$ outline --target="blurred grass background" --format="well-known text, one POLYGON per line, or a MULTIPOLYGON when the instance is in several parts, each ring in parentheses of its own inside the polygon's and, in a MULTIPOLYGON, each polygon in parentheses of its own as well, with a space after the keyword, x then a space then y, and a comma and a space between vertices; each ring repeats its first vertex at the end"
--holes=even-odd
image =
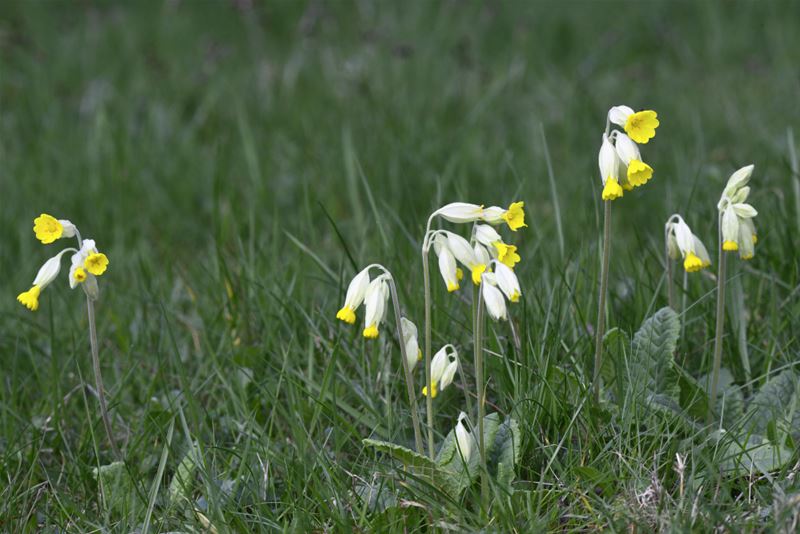
MULTIPOLYGON (((755 378, 797 358, 798 219, 786 135, 800 118, 798 64, 800 7, 795 3, 695 2, 180 2, 7 2, 0 6, 0 262, 6 295, 0 301, 0 344, 5 372, 0 390, 1 526, 9 530, 47 528, 85 531, 103 523, 126 531, 140 527, 149 510, 162 530, 201 528, 199 517, 169 500, 147 498, 163 450, 169 477, 193 441, 205 453, 191 498, 203 498, 206 514, 219 529, 415 529, 430 515, 469 530, 480 522, 469 506, 454 511, 434 496, 414 496, 427 509, 371 515, 351 493, 354 479, 370 477, 375 465, 359 442, 372 432, 397 441, 410 439, 407 412, 392 342, 364 344, 355 331, 332 321, 354 267, 379 260, 395 272, 407 313, 421 323, 419 244, 427 215, 444 202, 459 200, 502 205, 524 199, 529 227, 514 236, 524 260, 519 271, 527 297, 517 316, 526 343, 512 365, 495 358, 491 399, 500 412, 515 412, 525 428, 520 495, 501 509, 497 529, 611 527, 654 521, 626 506, 633 487, 656 467, 669 478, 678 440, 615 434, 609 447, 588 414, 571 421, 580 402, 543 383, 565 368, 581 373, 589 361, 595 308, 600 210, 597 153, 608 107, 618 104, 657 109, 662 126, 642 154, 657 172, 652 182, 615 203, 610 324, 629 332, 665 301, 661 276, 662 224, 677 210, 712 251, 716 241, 716 201, 728 175, 742 164, 755 163, 752 202, 760 212, 758 256, 735 271, 742 296, 749 344, 728 343, 725 363, 743 383, 745 353, 755 378), (43 246, 32 237, 32 219, 43 211, 75 222, 112 261, 101 281, 100 331, 105 378, 134 489, 122 510, 102 502, 90 469, 110 460, 92 395, 77 387, 92 376, 81 297, 60 281, 44 292, 40 311, 32 315, 14 301, 57 245, 43 246), (599 494, 574 467, 587 464, 609 477, 599 494), (564 439, 573 449, 543 470, 555 444, 564 439), (551 190, 545 156, 549 149, 556 187, 551 190), (231 479, 248 489, 224 490, 231 479), (173 439, 166 440, 170 421, 177 421, 173 439), (631 454, 622 468, 615 454, 631 454)), ((713 333, 713 283, 707 274, 691 278, 681 359, 692 373, 705 372, 713 333)), ((700 519, 687 507, 670 508, 667 519, 686 525, 744 525, 773 499, 770 490, 743 504, 734 487, 724 496, 699 489, 700 519)), ((469 355, 466 307, 446 298, 437 292, 434 345, 453 340, 469 355)), ((446 433, 462 405, 454 392, 438 407, 439 432, 446 433)))

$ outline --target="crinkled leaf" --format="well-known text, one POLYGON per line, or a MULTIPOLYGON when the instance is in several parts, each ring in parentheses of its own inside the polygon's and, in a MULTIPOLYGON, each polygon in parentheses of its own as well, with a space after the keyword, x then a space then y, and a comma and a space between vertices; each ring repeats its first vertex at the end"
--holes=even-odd
POLYGON ((511 484, 515 475, 515 467, 520 457, 520 433, 518 423, 512 418, 507 418, 502 424, 498 425, 491 442, 487 443, 487 465, 490 475, 494 477, 497 484, 508 492, 512 491, 511 484))
POLYGON ((184 456, 177 468, 169 487, 168 492, 170 504, 176 504, 181 498, 191 501, 191 496, 194 474, 197 466, 195 449, 193 445, 184 456))
POLYGON ((676 312, 668 307, 659 310, 644 322, 641 328, 636 333, 632 342, 631 367, 631 380, 629 386, 637 396, 659 394, 677 399, 679 391, 677 376, 674 367, 673 354, 676 348, 680 330, 680 322, 676 312))
POLYGON ((93 468, 92 472, 95 478, 102 486, 106 505, 109 509, 121 514, 129 513, 136 501, 136 494, 134 484, 125 466, 124 462, 118 461, 112 462, 114 463, 93 468))
POLYGON ((396 493, 389 487, 379 481, 374 483, 366 483, 360 482, 355 487, 355 494, 364 501, 370 513, 382 513, 388 509, 399 506, 399 501, 396 493))
POLYGON ((762 434, 766 432, 771 422, 780 422, 787 417, 792 407, 797 388, 797 377, 794 371, 790 369, 770 379, 753 397, 748 407, 746 419, 747 425, 753 432, 762 434))
POLYGON ((436 464, 426 456, 419 454, 412 450, 400 445, 384 441, 367 438, 361 441, 364 445, 388 454, 405 465, 410 467, 429 468, 435 468, 436 464))
POLYGON ((454 497, 460 495, 477 477, 479 473, 480 457, 477 441, 470 432, 470 436, 473 441, 469 458, 465 463, 457 448, 455 430, 451 430, 444 439, 437 455, 436 463, 445 480, 442 480, 449 494, 454 497))
POLYGON ((722 469, 738 476, 746 476, 752 473, 758 473, 765 474, 779 469, 789 463, 793 456, 793 452, 786 447, 772 442, 762 436, 754 434, 750 436, 746 442, 729 441, 727 445, 722 463, 722 469))

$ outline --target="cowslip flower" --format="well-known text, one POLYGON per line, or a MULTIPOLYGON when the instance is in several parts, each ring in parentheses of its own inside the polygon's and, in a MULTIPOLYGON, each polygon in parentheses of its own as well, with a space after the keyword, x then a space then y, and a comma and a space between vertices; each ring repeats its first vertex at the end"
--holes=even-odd
POLYGON ((502 292, 510 302, 517 303, 521 296, 521 290, 517 276, 511 268, 499 261, 495 260, 493 263, 494 273, 494 279, 502 292))
POLYGON ((655 136, 655 130, 660 124, 655 111, 651 110, 646 110, 635 112, 632 108, 623 105, 613 107, 609 110, 608 117, 609 121, 624 128, 625 132, 635 142, 641 144, 647 144, 649 140, 655 136))
POLYGON ((490 253, 492 257, 497 259, 512 269, 521 259, 517 251, 517 247, 513 245, 509 245, 503 242, 502 238, 498 232, 491 226, 486 224, 480 224, 475 226, 474 234, 476 241, 484 246, 490 253))
POLYGON ((17 300, 31 311, 36 311, 39 306, 38 299, 42 290, 54 281, 57 277, 60 271, 61 257, 66 253, 75 249, 65 249, 60 252, 46 261, 38 271, 30 289, 17 295, 17 300))
POLYGON ((721 217, 722 251, 738 251, 741 259, 748 260, 754 256, 754 246, 758 240, 753 220, 758 214, 755 208, 745 202, 749 195, 751 189, 747 185, 751 177, 754 166, 748 165, 734 172, 729 179, 718 204, 718 209, 721 217))
POLYGON ((379 326, 385 317, 386 311, 386 303, 389 297, 389 290, 387 282, 389 276, 383 273, 371 281, 366 291, 365 300, 365 320, 363 334, 365 338, 372 339, 377 338, 379 334, 379 326))
POLYGON ((370 283, 369 270, 369 266, 358 273, 353 279, 349 285, 346 293, 345 302, 342 308, 336 313, 336 318, 349 324, 354 324, 356 320, 356 310, 363 302, 370 283))
POLYGON ((462 202, 454 202, 444 206, 433 213, 430 217, 440 216, 449 222, 458 223, 469 223, 481 220, 484 215, 484 210, 482 205, 462 202))
POLYGON ((686 272, 695 272, 704 269, 711 265, 711 260, 708 252, 706 248, 697 236, 693 234, 691 230, 680 215, 674 214, 668 221, 666 225, 667 245, 668 252, 671 259, 675 260, 683 258, 683 265, 686 272))
POLYGON ((481 275, 487 268, 488 261, 482 261, 487 258, 481 258, 476 254, 476 250, 466 239, 459 235, 448 231, 440 231, 439 235, 444 236, 444 240, 437 238, 438 243, 436 246, 441 253, 444 248, 448 249, 455 259, 470 270, 472 280, 475 285, 479 285, 481 280, 481 275))
POLYGON ((403 342, 405 346, 405 351, 409 370, 413 370, 418 362, 422 359, 422 353, 418 341, 418 331, 416 325, 405 317, 401 317, 401 322, 403 342))
POLYGON ((507 209, 496 206, 490 207, 483 210, 482 220, 491 224, 502 224, 504 221, 512 231, 516 231, 520 228, 527 226, 524 221, 524 201, 512 202, 507 209))
POLYGON ((38 217, 34 219, 34 231, 36 238, 40 240, 43 244, 50 244, 61 238, 71 238, 76 236, 76 226, 68 220, 62 219, 58 219, 48 214, 43 213, 38 217))
POLYGON ((74 253, 72 257, 69 279, 70 288, 74 289, 78 285, 82 285, 84 291, 90 299, 96 300, 99 292, 96 278, 105 272, 109 264, 107 256, 97 250, 95 241, 91 239, 81 240, 80 235, 75 225, 66 220, 59 220, 47 214, 42 214, 34 220, 34 232, 37 238, 44 244, 49 244, 63 237, 78 237, 80 249, 70 247, 64 249, 46 261, 39 270, 30 289, 19 294, 16 299, 29 310, 34 311, 38 310, 40 293, 56 279, 60 272, 62 256, 68 252, 74 253))
MULTIPOLYGON (((458 368, 458 355, 457 351, 453 345, 447 344, 440 349, 434 356, 431 363, 431 398, 436 398, 439 392, 443 390, 452 383, 458 368)), ((428 395, 427 386, 423 386, 422 393, 425 397, 428 395)))
POLYGON ((603 134, 601 146, 598 156, 598 163, 603 184, 602 199, 606 201, 614 200, 622 197, 624 193, 623 188, 620 182, 619 172, 620 162, 619 156, 608 135, 603 134))
POLYGON ((467 417, 466 413, 462 411, 459 415, 455 429, 455 433, 457 448, 464 462, 468 462, 469 461, 472 449, 473 436, 466 426, 467 417))
POLYGON ((495 320, 507 320, 507 309, 504 295, 497 285, 496 275, 493 273, 485 273, 483 276, 483 282, 481 285, 482 298, 490 317, 495 320))
POLYGON ((614 137, 614 144, 621 163, 624 168, 623 170, 626 180, 622 185, 624 189, 629 190, 644 184, 653 176, 653 170, 651 166, 643 162, 641 154, 637 144, 627 135, 617 131, 611 133, 614 137))

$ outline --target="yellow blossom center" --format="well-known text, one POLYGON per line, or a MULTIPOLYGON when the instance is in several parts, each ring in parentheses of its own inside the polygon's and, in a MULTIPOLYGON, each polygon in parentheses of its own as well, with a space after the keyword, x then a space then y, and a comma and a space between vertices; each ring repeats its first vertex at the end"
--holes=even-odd
POLYGON ((645 110, 632 114, 628 117, 624 126, 625 131, 634 142, 641 144, 646 144, 649 140, 655 136, 655 130, 660 124, 657 118, 657 113, 652 110, 645 110))
POLYGON ((456 278, 459 282, 460 281, 463 279, 464 275, 463 271, 460 267, 456 269, 456 278))
POLYGON ((515 264, 521 260, 521 257, 516 253, 517 247, 513 245, 508 245, 499 241, 494 243, 494 245, 498 253, 498 260, 512 269, 515 264))
POLYGON ((739 247, 738 248, 738 244, 735 241, 725 240, 722 247, 724 251, 737 251, 739 247))
POLYGON ((701 270, 705 266, 702 260, 696 255, 692 252, 688 252, 684 260, 684 269, 688 272, 695 272, 701 270))
POLYGON ((84 263, 84 268, 90 273, 96 276, 100 276, 106 271, 109 261, 105 254, 101 253, 91 253, 86 259, 84 263))
POLYGON ((354 310, 348 306, 344 306, 337 312, 336 317, 338 319, 349 324, 354 324, 356 320, 356 316, 354 310))
POLYGON ((44 244, 49 244, 60 238, 62 236, 64 229, 61 223, 56 219, 50 215, 46 214, 41 214, 40 216, 34 219, 34 230, 36 238, 40 240, 44 244))
MULTIPOLYGON (((434 382, 432 382, 431 393, 431 398, 436 398, 436 397, 438 393, 437 384, 434 380, 434 382)), ((422 387, 422 392, 423 396, 427 396, 427 386, 422 387)))
POLYGON ((610 177, 606 180, 602 193, 602 200, 607 201, 614 200, 623 196, 623 190, 616 178, 610 177))
POLYGON ((366 338, 372 339, 377 338, 379 334, 378 330, 377 325, 373 325, 366 327, 363 332, 363 336, 366 338))
POLYGON ((627 169, 627 178, 631 185, 637 187, 646 183, 653 175, 653 170, 650 166, 643 162, 638 160, 631 160, 627 169))
POLYGON ((524 201, 516 202, 511 204, 506 212, 502 215, 502 219, 506 222, 511 230, 515 231, 522 227, 527 226, 524 221, 524 201))
POLYGON ((35 311, 39 308, 38 298, 40 294, 41 290, 40 286, 35 285, 30 289, 22 293, 17 296, 17 300, 31 311, 35 311))
POLYGON ((472 280, 475 285, 480 285, 481 281, 482 274, 486 271, 486 264, 477 264, 471 268, 471 276, 472 280))
POLYGON ((511 303, 515 303, 519 301, 520 297, 521 296, 519 291, 516 290, 515 289, 510 298, 511 303))
POLYGON ((86 272, 83 268, 79 267, 74 270, 73 275, 74 280, 75 280, 79 283, 80 283, 85 281, 87 277, 87 273, 86 272))
POLYGON ((457 291, 460 287, 460 285, 456 282, 449 282, 447 285, 447 291, 452 293, 453 292, 457 291))

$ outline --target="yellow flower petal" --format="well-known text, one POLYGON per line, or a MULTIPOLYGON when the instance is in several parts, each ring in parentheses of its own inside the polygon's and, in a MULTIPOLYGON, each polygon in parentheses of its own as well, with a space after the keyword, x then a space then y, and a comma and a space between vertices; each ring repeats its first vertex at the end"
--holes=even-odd
POLYGON ((515 202, 511 204, 506 212, 501 216, 503 220, 505 220, 511 230, 515 231, 520 228, 527 226, 524 221, 524 202, 520 201, 521 202, 515 202))
POLYGON ((604 201, 608 201, 616 199, 622 197, 624 193, 622 188, 617 180, 617 179, 609 177, 606 181, 605 185, 602 192, 602 198, 604 201))
POLYGON ((84 268, 90 273, 96 276, 100 276, 106 271, 109 261, 106 255, 102 253, 91 253, 86 259, 84 263, 84 268))
POLYGON ((625 131, 632 140, 640 144, 646 144, 649 140, 655 136, 655 130, 660 124, 657 118, 657 113, 652 110, 645 110, 631 114, 628 117, 624 126, 625 131))
POLYGON ((41 290, 40 286, 35 285, 30 289, 22 293, 17 296, 17 300, 31 311, 35 311, 39 308, 38 298, 40 294, 41 290))
POLYGON ((41 214, 40 216, 34 219, 34 225, 33 229, 35 233, 36 238, 40 240, 43 244, 49 244, 60 238, 64 231, 62 224, 52 216, 47 214, 41 214))

